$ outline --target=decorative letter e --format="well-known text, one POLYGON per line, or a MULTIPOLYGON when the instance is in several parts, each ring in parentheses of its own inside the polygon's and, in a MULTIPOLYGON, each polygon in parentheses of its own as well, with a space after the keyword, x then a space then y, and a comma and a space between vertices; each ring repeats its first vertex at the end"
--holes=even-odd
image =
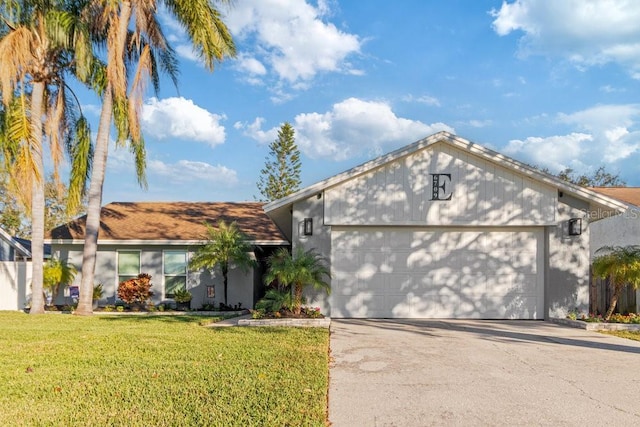
POLYGON ((451 200, 452 196, 451 185, 451 174, 430 174, 432 178, 432 196, 431 200, 441 200, 446 201, 451 200))

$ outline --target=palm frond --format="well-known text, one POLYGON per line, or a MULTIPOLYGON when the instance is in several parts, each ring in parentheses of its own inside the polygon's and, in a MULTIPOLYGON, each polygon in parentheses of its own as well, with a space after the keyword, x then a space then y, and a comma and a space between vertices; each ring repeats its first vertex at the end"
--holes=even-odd
MULTIPOLYGON (((220 62, 226 57, 234 57, 236 52, 231 33, 223 21, 221 13, 215 8, 210 0, 165 0, 164 3, 167 8, 183 27, 192 41, 196 53, 203 61, 208 70, 213 70, 216 62, 220 62)), ((224 1, 220 3, 231 3, 224 1)))
POLYGON ((24 80, 36 60, 33 54, 33 35, 28 28, 22 26, 10 32, 0 40, 0 66, 0 90, 5 107, 10 104, 17 86, 20 82, 24 80))
POLYGON ((68 213, 73 212, 81 205, 86 192, 86 187, 90 174, 93 156, 93 148, 91 141, 90 127, 85 117, 81 116, 75 123, 75 129, 73 133, 75 136, 75 140, 71 147, 71 170, 69 179, 67 207, 66 208, 68 213))

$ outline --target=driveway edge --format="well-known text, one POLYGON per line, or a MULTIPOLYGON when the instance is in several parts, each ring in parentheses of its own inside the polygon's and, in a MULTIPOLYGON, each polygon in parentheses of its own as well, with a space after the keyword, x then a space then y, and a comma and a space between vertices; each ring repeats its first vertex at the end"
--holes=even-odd
POLYGON ((562 318, 550 318, 549 322, 580 329, 584 329, 590 331, 640 331, 640 324, 607 323, 587 322, 562 318))

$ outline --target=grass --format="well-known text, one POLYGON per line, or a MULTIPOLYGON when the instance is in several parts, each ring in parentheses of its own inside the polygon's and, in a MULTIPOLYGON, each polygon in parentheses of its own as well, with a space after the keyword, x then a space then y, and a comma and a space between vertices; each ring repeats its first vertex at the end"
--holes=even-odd
POLYGON ((640 341, 640 331, 600 331, 603 333, 616 336, 622 338, 630 339, 633 340, 640 341))
POLYGON ((327 422, 328 353, 329 335, 327 330, 315 328, 207 328, 201 325, 202 317, 191 316, 109 316, 78 317, 64 314, 34 316, 0 311, 0 425, 167 426, 186 425, 234 426, 325 426, 327 422))

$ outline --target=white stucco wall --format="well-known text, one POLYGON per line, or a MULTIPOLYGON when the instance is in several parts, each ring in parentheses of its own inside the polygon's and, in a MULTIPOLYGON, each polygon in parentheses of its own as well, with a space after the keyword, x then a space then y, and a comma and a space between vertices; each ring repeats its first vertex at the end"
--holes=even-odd
POLYGON ((0 263, 0 310, 21 310, 25 308, 25 305, 30 298, 31 294, 31 275, 32 271, 31 262, 19 261, 4 261, 0 263))
POLYGON ((325 191, 325 223, 332 225, 393 225, 434 226, 438 225, 489 226, 533 226, 555 224, 556 204, 556 189, 550 185, 542 183, 469 153, 447 145, 436 145, 394 161, 325 191), (433 200, 434 185, 441 198, 451 197, 446 202, 433 200))
MULTIPOLYGON (((103 283, 104 297, 99 301, 99 305, 114 304, 118 284, 117 267, 117 250, 139 250, 141 254, 141 273, 146 273, 152 275, 152 301, 157 304, 165 300, 164 289, 163 262, 163 250, 188 250, 188 257, 193 253, 185 246, 122 246, 102 245, 98 248, 94 283, 103 283)), ((190 307, 198 308, 205 304, 217 304, 224 301, 223 278, 217 269, 213 274, 203 271, 199 272, 189 271, 187 277, 187 289, 194 295, 190 307), (215 286, 215 299, 208 299, 206 286, 215 286)), ((228 287, 228 304, 233 305, 241 303, 243 308, 253 308, 254 277, 252 268, 245 272, 238 269, 232 269, 229 274, 228 287)), ((76 266, 79 272, 71 286, 79 286, 81 281, 82 249, 81 245, 53 245, 52 254, 60 259, 66 260, 76 266)))
MULTIPOLYGON (((483 227, 516 227, 533 224, 544 228, 544 309, 544 317, 564 317, 570 309, 588 310, 589 297, 589 262, 590 236, 589 224, 584 219, 582 234, 578 236, 568 236, 568 220, 572 218, 585 218, 589 207, 588 202, 566 195, 560 195, 555 187, 536 181, 454 148, 446 147, 430 153, 424 152, 415 154, 325 190, 322 194, 294 203, 292 209, 292 247, 315 248, 330 260, 332 251, 331 242, 332 227, 385 225, 390 226, 449 227, 453 225, 483 227), (431 173, 451 173, 451 188, 454 197, 449 201, 428 201, 431 190, 428 179, 431 173), (314 219, 314 236, 303 236, 301 227, 305 217, 314 219)), ((309 303, 330 311, 329 298, 308 292, 309 303)))
MULTIPOLYGON (((640 208, 632 207, 622 214, 611 216, 605 218, 594 222, 589 225, 590 231, 590 247, 591 261, 597 255, 596 251, 602 247, 607 246, 619 246, 640 245, 640 208)), ((640 312, 640 290, 636 290, 636 312, 640 312)))
POLYGON ((598 249, 604 246, 617 246, 640 245, 640 208, 633 207, 622 214, 611 216, 605 218, 591 223, 589 227, 591 231, 590 239, 591 243, 591 257, 593 257, 598 249))
POLYGON ((590 260, 589 256, 590 228, 586 220, 582 220, 582 234, 578 236, 569 236, 568 231, 568 220, 572 218, 584 218, 589 208, 588 203, 572 197, 565 195, 559 198, 557 218, 559 223, 555 226, 547 227, 546 244, 547 257, 545 298, 546 297, 547 317, 566 317, 567 313, 574 308, 584 312, 588 311, 589 297, 589 274, 590 260))
MULTIPOLYGON (((324 193, 320 193, 294 204, 292 211, 292 250, 301 247, 305 250, 314 249, 324 257, 327 266, 330 270, 331 238, 331 227, 324 224, 324 193), (305 218, 313 218, 313 234, 310 236, 305 236, 303 232, 303 223, 305 218)), ((321 311, 326 314, 330 312, 329 301, 326 294, 308 289, 305 295, 308 305, 316 307, 320 307, 321 311)), ((330 284, 332 279, 328 279, 330 284)))

